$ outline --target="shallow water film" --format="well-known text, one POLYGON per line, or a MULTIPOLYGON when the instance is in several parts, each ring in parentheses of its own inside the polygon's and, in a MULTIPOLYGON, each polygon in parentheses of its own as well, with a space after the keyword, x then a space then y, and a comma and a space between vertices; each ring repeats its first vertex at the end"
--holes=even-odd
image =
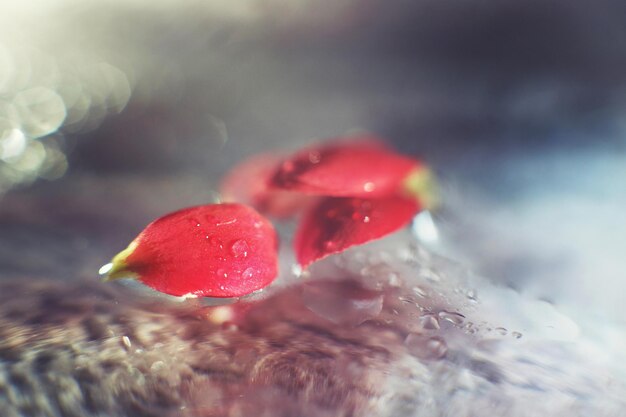
MULTIPOLYGON (((623 417, 626 412, 626 261, 624 257, 626 193, 626 37, 623 1, 534 1, 511 3, 472 0, 456 4, 428 0, 388 2, 341 0, 323 5, 307 0, 181 2, 40 0, 0 5, 0 417, 313 417, 574 416, 623 417), (366 132, 378 135, 401 154, 426 161, 438 177, 440 207, 418 213, 408 226, 381 239, 323 258, 302 270, 292 249, 296 221, 272 218, 281 241, 278 279, 266 288, 237 300, 165 296, 131 279, 103 283, 98 272, 152 220, 180 208, 219 201, 220 180, 241 160, 261 152, 280 158, 320 140, 366 132)), ((248 256, 251 244, 244 239, 225 249, 237 259, 248 256)), ((279 207, 311 204, 303 199, 279 207)))

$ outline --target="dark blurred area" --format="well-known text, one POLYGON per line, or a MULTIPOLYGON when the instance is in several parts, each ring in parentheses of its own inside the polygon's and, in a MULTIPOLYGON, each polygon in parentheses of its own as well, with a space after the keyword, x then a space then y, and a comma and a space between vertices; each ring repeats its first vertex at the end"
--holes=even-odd
MULTIPOLYGON (((16 4, 4 6, 0 68, 0 187, 5 221, 3 236, 9 236, 17 218, 66 225, 67 220, 100 215, 99 220, 75 221, 83 227, 76 234, 94 233, 89 242, 115 242, 131 238, 139 227, 166 210, 213 200, 220 176, 243 157, 262 150, 295 148, 309 142, 364 129, 385 137, 402 151, 425 158, 442 176, 454 212, 470 202, 462 190, 472 190, 484 206, 507 210, 547 193, 564 202, 562 193, 621 202, 619 175, 625 152, 624 142, 626 95, 626 4, 617 0, 508 2, 484 1, 340 1, 325 5, 307 1, 187 2, 184 7, 166 0, 153 5, 142 2, 41 2, 36 7, 16 4)), ((490 233, 485 225, 466 217, 454 232, 460 242, 490 233)), ((528 265, 526 255, 514 254, 505 264, 528 265)), ((479 269, 488 275, 500 275, 499 267, 484 265, 479 269)), ((12 248, 2 258, 12 259, 12 248)))
POLYGON ((392 3, 341 1, 325 6, 301 1, 285 6, 277 2, 245 2, 241 7, 197 2, 180 9, 164 1, 161 9, 141 7, 141 2, 125 4, 102 3, 98 8, 70 3, 58 7, 41 23, 45 51, 51 42, 62 51, 88 50, 124 73, 133 91, 122 114, 107 118, 98 129, 72 136, 71 166, 88 171, 137 172, 182 170, 214 177, 241 154, 274 147, 295 146, 313 139, 339 135, 350 129, 368 129, 389 138, 402 150, 444 160, 469 152, 534 150, 544 147, 612 146, 622 150, 622 141, 626 52, 626 7, 623 2, 603 0, 592 5, 579 1, 473 2, 401 1, 392 3))
POLYGON ((387 138, 402 151, 424 157, 454 189, 471 188, 494 204, 507 204, 539 189, 558 191, 589 180, 609 188, 619 187, 615 176, 585 172, 562 158, 605 153, 614 159, 624 157, 626 54, 626 6, 621 1, 537 1, 515 2, 477 1, 340 1, 325 5, 307 1, 187 2, 184 7, 168 0, 150 6, 143 2, 41 2, 38 7, 16 4, 5 6, 0 66, 0 193, 10 191, 2 205, 11 208, 21 198, 49 195, 51 199, 90 199, 90 207, 113 214, 102 223, 122 224, 135 230, 155 215, 181 206, 210 201, 219 178, 234 162, 254 152, 279 148, 293 149, 303 144, 357 130, 368 130, 387 138), (541 158, 541 164, 526 163, 541 158))

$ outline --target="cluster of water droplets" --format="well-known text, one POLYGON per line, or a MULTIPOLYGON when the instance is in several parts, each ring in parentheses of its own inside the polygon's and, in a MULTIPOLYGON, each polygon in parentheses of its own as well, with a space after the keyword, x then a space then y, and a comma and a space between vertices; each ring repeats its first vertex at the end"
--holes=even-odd
MULTIPOLYGON (((238 219, 232 219, 224 221, 219 221, 209 215, 205 219, 195 218, 187 219, 193 228, 198 230, 198 235, 208 243, 207 250, 221 262, 224 266, 216 271, 217 277, 230 278, 238 278, 242 280, 248 280, 254 278, 258 271, 252 267, 248 267, 242 270, 232 268, 232 258, 239 260, 245 260, 251 253, 251 248, 249 242, 245 239, 241 238, 226 242, 204 230, 203 225, 209 225, 219 227, 236 223, 238 219)), ((219 289, 226 290, 226 285, 221 285, 219 289)), ((261 227, 259 223, 254 223, 255 228, 261 227)))
MULTIPOLYGON (((481 300, 475 286, 476 278, 464 267, 423 247, 410 236, 400 233, 387 238, 351 249, 314 264, 311 272, 306 273, 307 278, 352 276, 357 278, 360 284, 369 291, 373 291, 368 303, 352 302, 350 296, 345 297, 343 316, 350 315, 345 311, 350 310, 355 322, 379 321, 398 328, 407 333, 404 342, 407 352, 421 360, 436 361, 445 358, 450 349, 459 349, 459 341, 468 338, 474 343, 482 339, 503 339, 516 340, 522 338, 521 331, 505 329, 494 320, 493 324, 486 321, 477 313, 481 300), (380 311, 371 307, 383 298, 380 311)), ((314 308, 327 316, 334 314, 332 308, 314 308)), ((296 267, 293 274, 302 278, 302 271, 296 267)))

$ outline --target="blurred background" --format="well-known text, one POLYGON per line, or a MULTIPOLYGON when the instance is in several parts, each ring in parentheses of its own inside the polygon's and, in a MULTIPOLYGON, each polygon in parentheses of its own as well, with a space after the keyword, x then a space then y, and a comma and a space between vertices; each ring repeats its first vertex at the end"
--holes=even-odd
MULTIPOLYGON (((572 344, 589 363, 574 370, 594 382, 601 392, 616 381, 626 381, 626 311, 623 300, 626 289, 626 216, 626 2, 619 0, 532 0, 507 2, 491 0, 336 0, 324 3, 305 0, 158 0, 31 0, 0 3, 0 280, 22 283, 31 278, 96 281, 98 270, 152 219, 180 207, 215 201, 218 179, 242 158, 260 151, 295 149, 310 142, 357 131, 369 131, 388 139, 398 150, 424 159, 433 166, 441 181, 444 207, 435 217, 427 246, 486 280, 476 289, 484 314, 495 324, 513 323, 529 339, 521 323, 530 316, 540 338, 572 344)), ((616 417, 624 400, 615 397, 616 417)), ((545 386, 557 386, 551 372, 545 386)))
MULTIPOLYGON (((218 179, 239 159, 259 151, 296 148, 312 141, 365 129, 385 137, 402 152, 422 157, 431 163, 442 179, 445 207, 436 220, 443 243, 433 245, 499 285, 558 306, 596 336, 604 325, 620 333, 624 327, 626 200, 626 3, 618 0, 528 0, 523 2, 414 0, 338 0, 324 4, 305 0, 178 1, 110 0, 3 2, 0 8, 0 273, 3 278, 40 276, 69 279, 94 279, 96 271, 152 218, 175 208, 214 200, 218 179)), ((616 352, 626 347, 625 338, 612 338, 607 348, 616 352)))

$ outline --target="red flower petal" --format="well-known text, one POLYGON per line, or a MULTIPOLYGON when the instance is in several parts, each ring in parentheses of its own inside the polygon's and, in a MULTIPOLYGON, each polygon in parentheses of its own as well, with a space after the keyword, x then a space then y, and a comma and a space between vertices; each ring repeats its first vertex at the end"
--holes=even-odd
POLYGON ((237 202, 251 205, 262 213, 280 218, 285 218, 291 216, 307 207, 314 201, 313 197, 301 195, 293 192, 269 188, 269 180, 283 160, 281 156, 274 154, 263 153, 251 157, 233 167, 221 182, 220 191, 224 202, 237 202))
POLYGON ((277 237, 272 224, 250 207, 239 204, 218 204, 188 208, 166 215, 149 224, 130 245, 113 259, 107 280, 132 276, 154 289, 175 296, 235 297, 245 295, 269 285, 277 275, 277 237))
POLYGON ((420 162, 388 150, 379 142, 367 140, 333 144, 305 149, 283 162, 272 178, 271 185, 276 188, 317 195, 356 197, 373 197, 386 196, 398 192, 409 173, 420 166, 420 162))
POLYGON ((331 254, 342 252, 350 247, 380 238, 397 230, 407 224, 420 209, 419 205, 415 199, 396 196, 377 199, 347 198, 326 198, 306 213, 296 232, 294 243, 297 260, 302 267, 331 254))

